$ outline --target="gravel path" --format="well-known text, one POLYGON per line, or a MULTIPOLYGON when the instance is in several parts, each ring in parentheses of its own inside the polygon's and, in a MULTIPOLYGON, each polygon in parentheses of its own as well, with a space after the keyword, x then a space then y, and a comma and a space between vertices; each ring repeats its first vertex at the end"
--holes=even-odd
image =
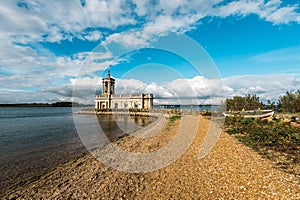
MULTIPOLYGON (((193 143, 181 157, 168 166, 156 171, 144 173, 129 173, 117 171, 102 164, 90 155, 86 155, 62 165, 36 180, 30 180, 22 185, 17 186, 5 194, 4 199, 14 198, 27 199, 33 199, 42 198, 47 199, 88 198, 93 199, 97 198, 108 199, 300 199, 300 186, 295 176, 287 174, 277 169, 273 168, 271 162, 262 158, 255 152, 241 144, 234 138, 226 133, 222 133, 215 147, 209 155, 199 160, 199 151, 211 121, 201 116, 189 116, 189 120, 194 121, 200 119, 199 129, 193 143)), ((140 138, 126 137, 116 143, 124 149, 138 149, 143 152, 148 151, 153 151, 167 145, 168 141, 174 138, 177 132, 181 128, 180 121, 176 121, 173 125, 165 125, 165 128, 151 140, 143 143, 140 138)))

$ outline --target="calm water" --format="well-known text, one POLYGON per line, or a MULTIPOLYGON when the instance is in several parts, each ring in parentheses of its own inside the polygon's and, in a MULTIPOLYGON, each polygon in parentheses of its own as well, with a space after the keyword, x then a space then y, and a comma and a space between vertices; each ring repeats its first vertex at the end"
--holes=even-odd
POLYGON ((34 108, 0 108, 0 189, 1 193, 10 185, 26 178, 40 174, 58 165, 87 151, 81 140, 91 142, 88 146, 97 146, 102 140, 103 136, 97 132, 96 124, 101 126, 107 137, 111 140, 115 140, 126 133, 128 133, 148 124, 155 119, 146 117, 112 116, 102 116, 97 118, 93 115, 75 115, 76 119, 81 122, 75 126, 72 112, 72 108, 67 108, 61 107, 53 108, 36 107, 34 108), (78 126, 83 128, 78 135, 77 130, 78 126), (94 136, 99 140, 92 140, 94 136))

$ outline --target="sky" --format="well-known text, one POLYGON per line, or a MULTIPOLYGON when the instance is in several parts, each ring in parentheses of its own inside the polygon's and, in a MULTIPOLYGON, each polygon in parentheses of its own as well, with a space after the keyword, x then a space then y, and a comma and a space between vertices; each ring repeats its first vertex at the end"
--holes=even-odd
POLYGON ((58 101, 74 101, 92 104, 95 95, 101 93, 101 78, 105 77, 109 67, 111 74, 116 80, 116 93, 153 93, 157 104, 182 102, 186 104, 211 103, 219 103, 224 99, 237 95, 256 94, 264 101, 277 101, 278 97, 288 91, 294 92, 300 88, 300 4, 298 0, 173 0, 145 0, 67 0, 63 1, 1 0, 0 12, 0 103, 24 103, 33 102, 50 103, 58 101))

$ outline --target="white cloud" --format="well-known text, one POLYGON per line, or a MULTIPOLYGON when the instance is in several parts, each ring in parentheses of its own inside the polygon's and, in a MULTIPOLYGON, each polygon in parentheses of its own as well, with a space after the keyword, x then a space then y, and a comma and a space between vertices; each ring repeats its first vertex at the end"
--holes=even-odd
MULTIPOLYGON (((244 0, 227 2, 220 0, 185 0, 163 1, 146 1, 132 0, 134 6, 127 1, 119 0, 89 0, 83 5, 78 1, 69 0, 63 1, 36 1, 32 0, 24 1, 27 6, 17 7, 19 0, 3 0, 0 9, 0 68, 0 72, 5 74, 0 80, 0 87, 11 91, 16 89, 25 90, 31 88, 39 88, 44 91, 70 85, 70 77, 76 76, 85 58, 89 57, 84 64, 80 75, 91 75, 96 71, 105 69, 109 65, 114 65, 122 60, 113 60, 112 52, 94 53, 80 52, 70 56, 58 56, 38 44, 45 42, 59 42, 76 38, 91 41, 105 40, 104 45, 115 42, 126 47, 144 47, 154 40, 155 36, 165 34, 163 30, 172 30, 183 32, 193 29, 201 19, 207 16, 224 18, 232 15, 245 16, 251 14, 256 14, 262 19, 277 24, 287 24, 293 22, 300 23, 299 5, 282 6, 282 0, 274 0, 267 1, 259 0, 244 0), (131 27, 142 27, 138 32, 118 32, 129 28, 117 29, 126 26, 131 27), (151 26, 161 27, 165 29, 144 29, 151 26), (141 17, 140 22, 135 16, 141 17), (102 33, 102 29, 109 30, 102 33)), ((176 91, 181 95, 203 97, 207 92, 202 84, 197 84, 200 80, 196 79, 186 80, 194 93, 187 93, 186 85, 178 83, 178 88, 173 88, 171 83, 166 88, 158 85, 145 85, 141 83, 135 83, 141 88, 145 87, 150 91, 156 92, 158 96, 167 98, 173 95, 172 91, 176 91)), ((291 50, 281 50, 254 57, 254 60, 264 62, 281 62, 289 60, 299 61, 298 48, 291 50), (287 52, 284 57, 278 55, 282 55, 282 51, 287 52)), ((243 86, 240 90, 232 85, 226 85, 225 90, 230 94, 252 92, 256 91, 262 93, 273 88, 269 85, 268 87, 255 80, 256 85, 250 84, 243 86)), ((204 80, 215 87, 210 91, 214 96, 221 92, 219 83, 212 80, 204 80)), ((70 89, 66 87, 65 91, 61 88, 60 95, 66 95, 70 89)), ((275 87, 278 91, 287 90, 279 84, 275 87)), ((293 84, 286 79, 283 85, 289 85, 294 88, 293 84)), ((237 76, 230 81, 238 81, 237 76)), ((128 84, 126 89, 133 90, 128 84)), ((272 95, 276 96, 275 88, 272 95)), ((292 80, 298 83, 298 78, 292 80)))
POLYGON ((99 85, 101 80, 100 77, 79 77, 75 78, 71 78, 70 80, 70 84, 63 84, 56 87, 51 87, 43 89, 37 92, 44 95, 48 94, 47 95, 56 97, 62 99, 74 100, 74 101, 83 103, 88 104, 93 104, 93 100, 95 96, 97 88, 97 85, 99 85))
MULTIPOLYGON (((300 81, 300 77, 289 74, 275 74, 271 75, 248 75, 228 77, 222 80, 207 79, 203 77, 199 76, 189 79, 179 79, 171 81, 162 85, 154 83, 148 84, 141 82, 143 81, 132 79, 116 79, 116 94, 150 93, 154 94, 156 104, 165 104, 172 103, 177 104, 180 102, 183 104, 220 103, 224 98, 224 93, 227 99, 236 95, 243 96, 247 94, 257 94, 261 99, 265 101, 267 100, 276 101, 280 95, 284 95, 286 91, 295 91, 299 89, 300 81)), ((73 99, 79 102, 89 104, 93 104, 96 91, 101 92, 101 77, 84 77, 80 78, 70 78, 70 84, 64 84, 54 87, 49 87, 36 92, 32 92, 10 89, 10 88, 2 90, 0 92, 3 97, 0 102, 11 102, 15 101, 22 102, 26 101, 30 102, 30 94, 34 101, 41 102, 63 99, 73 99), (74 88, 77 90, 73 93, 74 88)))
MULTIPOLYGON (((186 104, 214 103, 220 103, 224 96, 224 91, 222 86, 220 80, 209 80, 202 77, 198 76, 191 79, 178 79, 162 85, 156 83, 146 84, 139 80, 133 79, 116 79, 116 94, 125 94, 146 93, 150 93, 154 94, 156 103, 179 102, 186 104)), ((101 90, 101 77, 88 78, 90 77, 84 77, 86 78, 71 79, 70 82, 72 83, 54 88, 43 90, 43 92, 50 92, 61 95, 67 97, 71 97, 72 92, 75 85, 76 85, 76 92, 74 93, 75 97, 81 99, 81 102, 89 103, 93 103, 94 98, 96 90, 96 88, 100 89, 98 92, 102 91, 101 90)))
POLYGON ((149 47, 161 37, 168 35, 168 34, 170 30, 165 28, 159 27, 147 27, 147 28, 131 30, 122 32, 120 33, 115 33, 108 36, 105 40, 100 43, 105 46, 109 49, 113 49, 114 51, 119 52, 121 48, 121 52, 130 51, 141 48, 145 48, 149 47))
POLYGON ((13 89, 18 88, 20 89, 33 87, 42 88, 46 86, 51 86, 59 84, 63 81, 64 77, 69 76, 75 76, 77 73, 82 62, 80 59, 73 59, 69 57, 65 56, 55 56, 50 54, 46 55, 41 55, 36 51, 42 51, 40 50, 31 48, 27 46, 20 46, 12 44, 7 44, 0 47, 1 50, 3 50, 3 54, 0 54, 0 60, 1 72, 5 73, 5 76, 1 77, 0 82, 0 87, 13 89))
MULTIPOLYGON (((3 40, 15 41, 25 44, 40 41, 59 42, 63 40, 70 40, 74 37, 91 41, 96 41, 103 38, 103 33, 94 29, 101 28, 106 28, 113 30, 120 26, 127 25, 134 25, 141 23, 139 27, 162 27, 166 29, 183 32, 190 30, 196 25, 198 21, 207 16, 213 16, 226 17, 232 15, 239 15, 244 16, 252 13, 257 15, 262 18, 275 24, 295 22, 300 22, 300 16, 297 11, 298 5, 281 7, 282 1, 278 0, 265 1, 261 0, 246 0, 234 1, 227 3, 221 0, 214 0, 210 1, 202 0, 196 0, 156 1, 158 2, 132 0, 133 6, 126 1, 118 0, 105 1, 91 0, 86 0, 84 6, 78 1, 65 0, 67 1, 26 1, 26 7, 17 7, 18 1, 8 0, 2 4, 0 11, 0 16, 1 22, 0 35, 3 40), (137 21, 135 15, 145 18, 141 21, 137 21)), ((134 35, 121 35, 117 33, 120 42, 126 42, 133 45, 143 44, 148 39, 143 37, 138 37, 134 40, 134 35)))
POLYGON ((236 95, 243 96, 247 94, 256 94, 263 99, 268 99, 276 101, 280 95, 282 95, 287 91, 295 91, 299 89, 300 82, 300 78, 295 75, 289 74, 273 74, 269 75, 251 75, 235 76, 223 79, 224 84, 228 87, 232 89, 231 93, 227 93, 229 97, 236 95))
POLYGON ((114 43, 118 45, 121 45, 125 47, 137 48, 141 47, 145 47, 149 46, 150 43, 149 38, 144 35, 141 34, 141 32, 137 31, 133 32, 129 32, 117 33, 113 34, 106 38, 107 39, 103 42, 101 43, 104 45, 110 45, 114 43))
POLYGON ((90 32, 86 35, 83 37, 89 41, 95 41, 99 40, 103 37, 101 32, 99 31, 92 31, 94 32, 90 32))
POLYGON ((258 0, 241 0, 239 1, 233 1, 223 6, 217 7, 215 11, 215 15, 223 18, 231 15, 235 15, 246 16, 250 14, 257 14, 260 18, 273 23, 274 24, 288 24, 292 22, 300 23, 300 13, 297 12, 299 5, 288 6, 282 7, 282 0, 272 0, 268 1, 258 0))
POLYGON ((262 6, 262 2, 260 1, 249 1, 243 0, 241 1, 234 1, 227 4, 216 9, 216 15, 222 17, 226 17, 232 15, 240 15, 244 16, 249 14, 252 13, 257 13, 260 9, 261 4, 262 6))
POLYGON ((69 80, 65 78, 76 76, 81 71, 81 75, 92 74, 96 71, 106 69, 108 65, 115 65, 122 60, 113 60, 112 53, 108 51, 104 52, 80 52, 70 56, 57 56, 40 45, 30 44, 30 46, 11 43, 7 40, 0 39, 0 72, 5 76, 1 76, 0 81, 0 88, 19 89, 23 90, 27 89, 29 91, 41 89, 49 87, 55 87, 58 85, 67 83, 69 80))
POLYGON ((194 0, 190 1, 184 0, 178 0, 174 1, 160 1, 156 3, 158 4, 152 5, 146 4, 141 1, 136 1, 137 9, 136 7, 137 13, 143 16, 146 16, 147 20, 145 24, 146 27, 161 27, 170 30, 180 32, 185 32, 191 30, 197 23, 201 19, 207 16, 211 16, 211 13, 213 13, 214 7, 217 3, 221 2, 223 0, 213 0, 209 1, 201 0, 194 0))
POLYGON ((93 41, 98 40, 102 38, 102 32, 93 29, 101 27, 113 30, 120 26, 127 25, 135 25, 140 22, 142 26, 151 26, 162 27, 182 31, 190 30, 201 19, 207 16, 213 16, 226 17, 232 15, 240 15, 244 16, 253 13, 266 20, 277 24, 295 22, 300 23, 300 17, 297 11, 300 5, 282 6, 282 0, 272 0, 268 1, 258 0, 244 0, 234 1, 227 3, 221 0, 189 0, 159 1, 155 2, 149 1, 139 1, 135 0, 131 1, 135 6, 132 6, 130 2, 119 0, 112 0, 108 1, 100 0, 86 0, 83 6, 80 1, 65 0, 67 1, 35 1, 31 0, 24 2, 27 7, 19 7, 17 0, 7 0, 2 2, 0 9, 0 16, 1 22, 0 33, 1 37, 5 36, 7 38, 12 35, 16 36, 24 42, 35 41, 44 41, 57 42, 67 39, 71 40, 76 37, 93 41), (135 15, 146 18, 144 21, 137 21, 135 15), (88 27, 92 29, 88 31, 88 27))
POLYGON ((130 7, 126 2, 119 0, 104 1, 92 0, 87 0, 83 7, 79 1, 68 0, 64 1, 26 1, 28 9, 23 7, 23 8, 17 6, 18 1, 10 0, 2 1, 0 9, 0 17, 1 21, 0 34, 8 36, 12 35, 27 36, 22 39, 29 41, 44 41, 57 42, 66 39, 71 39, 75 36, 89 40, 97 40, 101 38, 101 35, 99 31, 91 31, 87 34, 85 30, 92 27, 97 28, 99 27, 113 29, 122 25, 135 24, 136 20, 132 17, 130 7))
POLYGON ((271 63, 293 62, 299 62, 300 60, 300 46, 294 46, 286 48, 285 48, 272 51, 258 55, 251 57, 250 59, 258 62, 271 63))
POLYGON ((295 6, 291 6, 293 7, 286 7, 280 8, 266 17, 266 20, 273 22, 275 24, 287 24, 291 22, 295 22, 300 23, 300 14, 295 11, 299 8, 295 6))

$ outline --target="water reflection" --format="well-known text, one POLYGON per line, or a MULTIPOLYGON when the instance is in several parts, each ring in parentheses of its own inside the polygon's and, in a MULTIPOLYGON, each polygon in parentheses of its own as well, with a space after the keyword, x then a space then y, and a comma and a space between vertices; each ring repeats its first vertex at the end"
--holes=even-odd
POLYGON ((144 116, 140 116, 120 115, 98 115, 97 118, 100 125, 107 138, 111 141, 114 141, 121 137, 122 137, 127 134, 131 133, 139 129, 148 125, 152 122, 156 120, 156 118, 154 117, 144 116))

